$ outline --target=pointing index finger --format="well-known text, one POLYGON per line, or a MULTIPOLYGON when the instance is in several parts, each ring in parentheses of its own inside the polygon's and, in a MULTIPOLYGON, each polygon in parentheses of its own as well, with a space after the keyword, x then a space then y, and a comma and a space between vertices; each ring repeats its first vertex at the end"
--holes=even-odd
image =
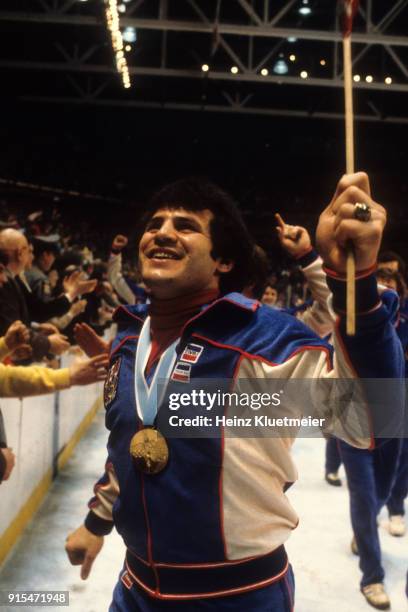
POLYGON ((283 219, 279 213, 277 213, 276 212, 275 217, 281 229, 284 229, 285 225, 285 223, 283 219))

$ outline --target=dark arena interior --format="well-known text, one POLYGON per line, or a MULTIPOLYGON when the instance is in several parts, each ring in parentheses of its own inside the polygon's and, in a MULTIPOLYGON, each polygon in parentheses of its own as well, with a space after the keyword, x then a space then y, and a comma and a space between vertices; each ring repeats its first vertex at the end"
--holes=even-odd
MULTIPOLYGON (((274 249, 273 213, 287 211, 288 221, 314 227, 319 209, 332 196, 333 186, 345 170, 341 36, 341 20, 337 3, 312 0, 306 5, 282 1, 268 2, 157 0, 124 2, 125 12, 119 13, 122 30, 131 27, 126 55, 132 86, 126 90, 117 71, 102 2, 95 1, 4 0, 0 11, 1 124, 0 160, 1 196, 6 205, 51 207, 55 201, 61 214, 98 223, 117 229, 126 228, 145 199, 162 183, 188 175, 205 175, 234 193, 257 239, 266 249, 274 249), (45 191, 15 187, 16 181, 46 187, 45 191), (311 9, 309 14, 300 14, 301 7, 311 9), (83 194, 96 195, 95 199, 83 199, 83 194), (81 194, 69 198, 68 191, 81 194)), ((356 168, 368 171, 376 199, 386 204, 389 211, 386 241, 406 257, 407 153, 407 52, 406 33, 407 8, 403 1, 390 5, 374 0, 361 5, 353 23, 353 72, 361 77, 354 85, 355 143, 356 168)))
POLYGON ((361 612, 371 607, 404 612, 408 595, 408 561, 404 498, 408 489, 408 420, 396 412, 402 401, 396 384, 387 401, 399 431, 386 435, 364 412, 358 432, 351 416, 340 429, 330 397, 333 423, 310 436, 300 435, 292 455, 273 438, 269 458, 279 456, 275 472, 265 468, 259 447, 248 451, 249 434, 235 447, 226 434, 204 473, 192 472, 204 439, 183 441, 193 449, 185 464, 177 465, 180 449, 170 435, 151 442, 157 452, 157 466, 137 436, 146 430, 159 434, 138 404, 151 405, 150 391, 161 377, 180 391, 196 378, 244 379, 314 377, 403 381, 408 337, 408 0, 11 0, 0 2, 0 609, 13 611, 15 605, 63 605, 68 592, 72 612, 107 610, 126 549, 117 532, 111 535, 85 584, 70 563, 87 578, 103 537, 115 523, 127 546, 127 564, 114 591, 110 612, 193 612, 201 610, 241 612, 361 612), (336 218, 331 245, 315 236, 321 213, 331 203, 336 218), (131 441, 132 465, 126 472, 118 439, 134 428, 141 426, 131 441), (215 313, 196 329, 180 353, 174 347, 207 306, 215 313), (348 82, 352 87, 353 110, 346 116, 355 133, 347 154, 345 96, 348 82), (145 533, 135 536, 119 503, 121 495, 145 533), (216 229, 214 193, 233 217, 216 229), (187 193, 203 193, 209 206, 182 206, 187 193), (111 436, 106 471, 98 482, 106 461, 103 394, 111 436), (229 328, 260 309, 249 333, 229 328), (335 187, 350 166, 364 175, 335 187), (79 535, 94 538, 84 557, 77 548, 79 535), (352 251, 357 271, 355 282, 345 282, 352 251), (190 521, 207 508, 204 524, 193 530, 190 521), (249 582, 233 571, 237 560, 245 564, 249 582), (376 234, 363 234, 376 224, 383 230, 381 249, 376 234), (296 606, 286 549, 296 574, 296 606), (222 278, 237 297, 224 300, 222 278), (313 360, 318 350, 327 354, 327 366, 313 360), (136 373, 123 383, 126 360, 136 373), (342 54, 351 36, 351 62, 342 54), (144 215, 154 193, 153 214, 153 218, 144 215), (337 230, 345 219, 357 230, 337 230), (319 303, 324 314, 309 325, 319 303), (354 310, 356 333, 348 331, 354 310), (138 369, 142 346, 147 360, 138 369), (199 240, 210 239, 211 251, 199 240))

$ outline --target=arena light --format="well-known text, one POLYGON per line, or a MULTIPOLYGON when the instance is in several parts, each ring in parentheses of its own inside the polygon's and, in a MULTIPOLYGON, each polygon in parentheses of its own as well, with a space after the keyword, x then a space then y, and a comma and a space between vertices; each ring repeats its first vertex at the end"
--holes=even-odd
POLYGON ((353 80, 356 82, 360 82, 361 78, 359 74, 355 74, 353 77, 353 80))
POLYGON ((295 62, 296 60, 296 56, 295 54, 291 54, 289 57, 289 59, 291 62, 295 62))
POLYGON ((321 59, 320 61, 320 65, 323 66, 327 65, 326 64, 326 60, 325 59, 321 59))
POLYGON ((135 28, 129 26, 124 29, 122 35, 124 41, 128 43, 132 43, 136 42, 137 38, 137 32, 135 28))
POLYGON ((297 42, 297 38, 292 36, 291 36, 287 38, 287 42, 292 43, 293 43, 297 42))
POLYGON ((273 72, 280 75, 287 74, 289 69, 287 64, 286 63, 283 59, 278 59, 273 68, 273 72))
POLYGON ((268 76, 269 72, 268 69, 264 68, 261 71, 261 75, 264 76, 268 76))
POLYGON ((392 84, 392 78, 388 76, 388 77, 385 78, 385 83, 388 85, 392 84))
POLYGON ((117 0, 106 0, 105 14, 106 14, 107 25, 111 35, 111 41, 113 50, 115 57, 116 68, 121 77, 123 86, 127 89, 131 86, 129 70, 125 56, 122 34, 120 30, 119 15, 118 11, 117 0))
POLYGON ((373 81, 373 77, 371 75, 367 75, 365 78, 366 82, 368 83, 372 83, 373 81))
POLYGON ((300 14, 303 16, 307 16, 311 14, 311 8, 310 8, 308 0, 302 0, 302 4, 298 10, 299 14, 300 14))
POLYGON ((232 74, 236 74, 240 71, 239 70, 237 66, 232 66, 231 68, 231 72, 232 74))
POLYGON ((117 8, 118 8, 118 12, 123 13, 127 12, 126 11, 126 7, 125 4, 119 4, 117 8))
POLYGON ((209 70, 209 65, 207 64, 203 64, 201 68, 202 71, 204 72, 208 72, 209 70))
POLYGON ((300 76, 303 80, 304 79, 308 78, 308 72, 304 70, 300 72, 300 76))

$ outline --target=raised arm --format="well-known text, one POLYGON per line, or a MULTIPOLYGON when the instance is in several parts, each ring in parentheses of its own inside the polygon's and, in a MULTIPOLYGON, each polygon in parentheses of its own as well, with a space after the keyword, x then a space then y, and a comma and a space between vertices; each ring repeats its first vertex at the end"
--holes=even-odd
POLYGON ((136 304, 136 299, 134 293, 130 288, 122 274, 122 256, 121 251, 128 243, 128 238, 120 234, 118 234, 114 239, 112 244, 111 253, 108 262, 108 279, 112 286, 120 297, 128 304, 136 304))
POLYGON ((275 215, 278 224, 276 228, 281 246, 288 254, 296 260, 297 264, 301 267, 314 301, 312 305, 304 311, 298 313, 297 317, 322 337, 326 336, 332 332, 334 321, 328 305, 328 299, 331 293, 328 287, 322 260, 318 253, 313 249, 310 236, 305 227, 286 224, 280 214, 275 215))

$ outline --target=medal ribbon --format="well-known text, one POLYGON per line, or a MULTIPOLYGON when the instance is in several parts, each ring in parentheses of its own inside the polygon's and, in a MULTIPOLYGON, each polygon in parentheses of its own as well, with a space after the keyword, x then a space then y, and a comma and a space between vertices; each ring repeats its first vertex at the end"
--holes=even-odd
POLYGON ((135 368, 135 393, 137 413, 145 426, 152 426, 156 417, 158 408, 163 398, 165 391, 166 385, 164 385, 159 398, 157 392, 158 380, 163 379, 168 380, 176 359, 176 353, 175 348, 180 339, 177 339, 165 350, 161 356, 149 386, 145 377, 145 369, 151 350, 150 327, 150 317, 147 317, 143 325, 139 338, 136 351, 135 368))

